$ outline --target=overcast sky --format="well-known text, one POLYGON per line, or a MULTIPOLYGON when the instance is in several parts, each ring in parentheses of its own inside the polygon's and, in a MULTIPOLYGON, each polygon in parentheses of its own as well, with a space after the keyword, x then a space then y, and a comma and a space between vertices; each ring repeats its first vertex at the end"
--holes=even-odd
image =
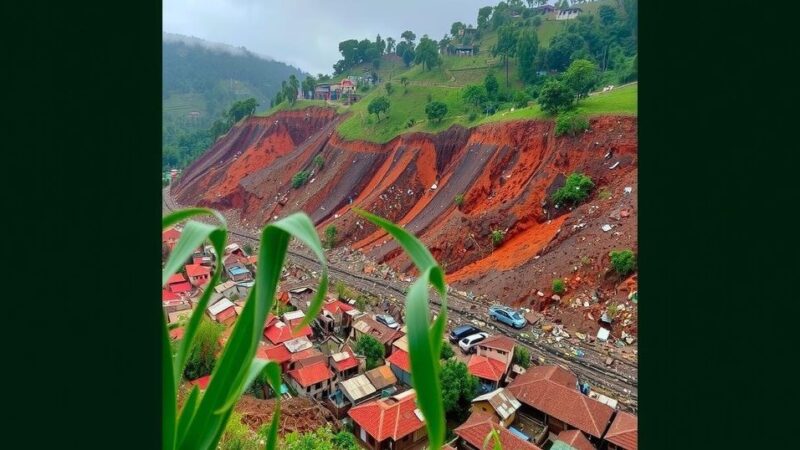
POLYGON ((398 40, 401 33, 409 28, 418 35, 417 40, 425 33, 439 41, 449 31, 451 23, 458 21, 475 25, 478 8, 496 4, 499 0, 282 0, 163 0, 163 31, 187 35, 247 49, 293 65, 312 74, 332 72, 332 66, 340 57, 337 43, 352 38, 374 40, 378 33, 383 38, 392 37, 398 40))

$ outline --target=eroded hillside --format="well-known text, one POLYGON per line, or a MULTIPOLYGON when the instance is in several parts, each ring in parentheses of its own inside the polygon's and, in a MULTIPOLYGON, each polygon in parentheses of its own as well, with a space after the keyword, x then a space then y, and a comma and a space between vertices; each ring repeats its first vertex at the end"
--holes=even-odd
POLYGON ((637 118, 626 116, 604 116, 591 119, 591 130, 574 137, 555 137, 553 121, 533 120, 490 124, 468 129, 456 126, 435 135, 416 133, 402 135, 385 144, 342 140, 334 130, 341 119, 332 109, 314 108, 297 111, 284 111, 273 116, 251 118, 235 127, 187 170, 171 191, 182 205, 201 205, 239 212, 241 222, 258 225, 301 209, 310 215, 321 231, 332 223, 337 229, 337 245, 348 245, 404 271, 412 266, 393 241, 350 211, 355 205, 401 224, 421 238, 447 271, 449 283, 514 304, 540 304, 555 277, 566 278, 571 288, 612 288, 618 280, 606 274, 609 250, 636 247, 637 118), (545 201, 574 170, 587 173, 596 184, 590 200, 573 210, 555 209, 545 201), (303 169, 311 172, 307 183, 298 189, 292 188, 292 176, 303 169), (494 246, 490 236, 493 229, 506 232, 502 243, 494 246), (321 169, 313 160, 320 154, 324 162, 321 169), (459 207, 454 199, 461 194, 464 200, 459 207), (610 225, 613 229, 603 232, 602 225, 610 225))

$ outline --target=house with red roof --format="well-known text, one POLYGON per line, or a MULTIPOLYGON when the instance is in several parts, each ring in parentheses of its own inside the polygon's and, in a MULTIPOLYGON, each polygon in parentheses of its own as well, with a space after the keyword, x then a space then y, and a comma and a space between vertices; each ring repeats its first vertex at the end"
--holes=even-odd
MULTIPOLYGON (((474 411, 465 423, 454 429, 454 433, 458 436, 456 443, 456 447, 460 449, 478 450, 482 450, 487 436, 494 430, 498 432, 502 450, 541 450, 541 448, 519 436, 500 424, 497 416, 479 411, 474 411)), ((494 448, 494 441, 490 440, 487 444, 487 448, 494 448)))
POLYGON ((580 430, 569 430, 567 431, 562 431, 558 436, 550 450, 596 450, 596 448, 580 430))
MULTIPOLYGON (((305 367, 321 361, 326 362, 328 359, 321 351, 312 347, 295 352, 291 354, 288 364, 288 370, 293 370, 301 367, 305 367)), ((284 343, 285 347, 286 343, 284 343)))
POLYGON ((405 350, 395 347, 394 348, 391 354, 386 360, 396 378, 401 382, 407 385, 411 386, 411 373, 409 353, 405 350))
POLYGON ((174 228, 169 229, 162 232, 162 244, 166 244, 170 251, 172 250, 179 239, 181 235, 180 231, 174 228))
POLYGON ((511 338, 503 335, 496 335, 488 338, 478 344, 476 350, 476 354, 472 355, 468 361, 467 366, 470 373, 478 378, 480 383, 480 391, 484 393, 490 392, 504 385, 512 363, 514 353, 515 343, 511 338))
POLYGON ((305 326, 296 332, 293 331, 293 327, 280 320, 274 320, 266 327, 263 334, 265 338, 275 345, 281 344, 289 340, 304 336, 310 336, 314 333, 309 326, 305 326))
POLYGON ((321 326, 327 333, 341 333, 345 335, 349 333, 355 317, 361 316, 363 313, 359 311, 353 306, 335 298, 329 298, 323 305, 318 318, 321 326))
POLYGON ((211 319, 222 324, 228 324, 234 322, 237 316, 238 315, 233 302, 228 299, 223 297, 221 300, 207 307, 206 312, 211 319))
POLYGON ((608 450, 637 450, 638 446, 638 417, 625 412, 618 411, 611 425, 605 435, 604 440, 606 441, 608 450))
POLYGON ((523 414, 547 426, 550 433, 557 434, 561 432, 576 429, 582 431, 594 444, 598 444, 610 425, 614 409, 581 393, 577 386, 577 377, 570 371, 558 366, 536 366, 517 376, 506 388, 510 391, 522 405, 517 414, 523 414))
POLYGON ((375 450, 388 448, 399 450, 422 448, 428 442, 424 419, 416 404, 416 392, 412 389, 385 399, 377 400, 355 406, 349 410, 348 414, 353 421, 354 432, 362 447, 375 450))
POLYGON ((359 361, 350 350, 344 350, 340 352, 331 354, 328 358, 329 358, 328 362, 335 375, 336 381, 345 380, 357 374, 359 366, 359 361))
POLYGON ((193 286, 202 286, 210 280, 211 272, 211 268, 203 265, 197 264, 187 264, 185 268, 189 281, 193 286))
POLYGON ((192 286, 181 273, 176 273, 169 278, 167 282, 167 289, 174 294, 186 294, 192 290, 192 286))
POLYGON ((189 384, 193 386, 197 385, 200 390, 205 390, 207 387, 210 381, 211 375, 208 375, 189 381, 189 384))
POLYGON ((368 335, 374 338, 384 345, 385 353, 387 355, 391 354, 393 350, 393 343, 405 334, 399 330, 396 330, 380 323, 366 315, 364 315, 355 320, 351 332, 351 337, 355 343, 363 335, 368 335))
POLYGON ((310 365, 291 370, 287 374, 287 379, 290 384, 298 394, 315 398, 319 400, 328 396, 333 387, 333 379, 334 375, 329 368, 325 361, 319 361, 310 365))
POLYGON ((256 352, 256 358, 275 362, 281 366, 281 372, 285 374, 288 370, 288 363, 291 358, 291 354, 285 346, 281 344, 282 345, 264 346, 260 346, 256 352))

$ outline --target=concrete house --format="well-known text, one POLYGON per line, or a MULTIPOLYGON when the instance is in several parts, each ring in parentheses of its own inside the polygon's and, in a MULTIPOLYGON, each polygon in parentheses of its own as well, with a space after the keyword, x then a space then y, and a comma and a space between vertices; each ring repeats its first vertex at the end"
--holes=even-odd
POLYGON ((187 264, 185 268, 189 281, 193 286, 202 286, 210 281, 211 273, 211 269, 206 266, 198 264, 187 264))
POLYGON ((488 338, 482 342, 477 347, 476 354, 472 355, 467 363, 468 369, 470 373, 478 378, 480 383, 480 391, 484 393, 490 392, 504 385, 512 364, 515 344, 513 340, 508 337, 501 335, 496 335, 488 338))
POLYGON ((226 298, 222 298, 221 300, 207 307, 207 315, 213 320, 219 323, 226 324, 234 322, 237 315, 234 303, 226 298))
POLYGON ((333 374, 324 361, 320 361, 308 366, 289 371, 287 375, 288 382, 295 390, 300 395, 311 397, 319 400, 328 396, 332 389, 333 381, 333 374))
POLYGON ((500 388, 488 393, 477 397, 472 400, 471 412, 479 411, 484 414, 492 414, 496 415, 499 422, 503 427, 509 427, 514 421, 516 417, 516 412, 521 406, 518 400, 505 388, 500 388))

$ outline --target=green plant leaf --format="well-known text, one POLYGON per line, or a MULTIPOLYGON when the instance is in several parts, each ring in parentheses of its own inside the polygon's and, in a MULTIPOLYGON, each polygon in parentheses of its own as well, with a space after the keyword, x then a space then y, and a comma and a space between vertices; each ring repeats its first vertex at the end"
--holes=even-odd
POLYGON ((227 225, 225 218, 217 211, 205 208, 189 208, 180 210, 163 217, 162 220, 162 230, 166 229, 173 225, 195 216, 204 215, 210 215, 216 218, 221 224, 224 229, 227 225))
MULTIPOLYGON (((177 440, 182 439, 185 434, 186 430, 194 415, 197 409, 200 393, 199 387, 196 384, 192 389, 182 409, 178 423, 177 434, 177 440)), ((174 446, 170 448, 174 448, 174 446)))
POLYGON ((270 361, 266 368, 267 378, 271 387, 276 395, 276 401, 270 427, 268 431, 266 442, 266 449, 275 449, 277 444, 277 437, 280 415, 280 405, 281 399, 280 395, 281 377, 280 367, 277 363, 270 361))
MULTIPOLYGON (((321 263, 327 267, 318 237, 309 218, 304 214, 298 213, 266 226, 262 232, 256 281, 226 345, 212 373, 211 380, 189 427, 178 447, 186 449, 211 448, 218 441, 233 406, 245 388, 249 376, 254 376, 251 368, 267 315, 272 307, 290 237, 296 236, 311 247, 316 254, 322 257, 321 263), (309 234, 310 229, 313 233, 313 239, 309 234)), ((320 303, 327 288, 327 276, 323 276, 317 293, 314 303, 320 303)), ((321 305, 312 305, 312 312, 314 307, 318 310, 321 305)))
POLYGON ((501 442, 499 436, 499 432, 495 428, 491 428, 493 429, 488 433, 483 442, 482 449, 486 449, 488 443, 490 439, 493 439, 493 450, 503 450, 501 442))
POLYGON ((170 449, 174 448, 176 439, 176 388, 173 376, 173 363, 170 343, 166 323, 166 319, 162 319, 162 412, 163 416, 162 445, 163 449, 170 449))
POLYGON ((400 227, 384 219, 356 208, 355 212, 386 231, 394 237, 410 256, 420 273, 420 277, 411 285, 406 297, 406 324, 408 328, 409 350, 413 384, 417 392, 417 403, 424 416, 429 437, 430 448, 441 448, 445 435, 445 422, 439 374, 440 368, 439 358, 447 312, 446 297, 446 286, 443 272, 427 248, 415 237, 400 227), (430 314, 429 305, 429 284, 433 286, 442 298, 442 304, 439 314, 433 324, 429 326, 430 314))

